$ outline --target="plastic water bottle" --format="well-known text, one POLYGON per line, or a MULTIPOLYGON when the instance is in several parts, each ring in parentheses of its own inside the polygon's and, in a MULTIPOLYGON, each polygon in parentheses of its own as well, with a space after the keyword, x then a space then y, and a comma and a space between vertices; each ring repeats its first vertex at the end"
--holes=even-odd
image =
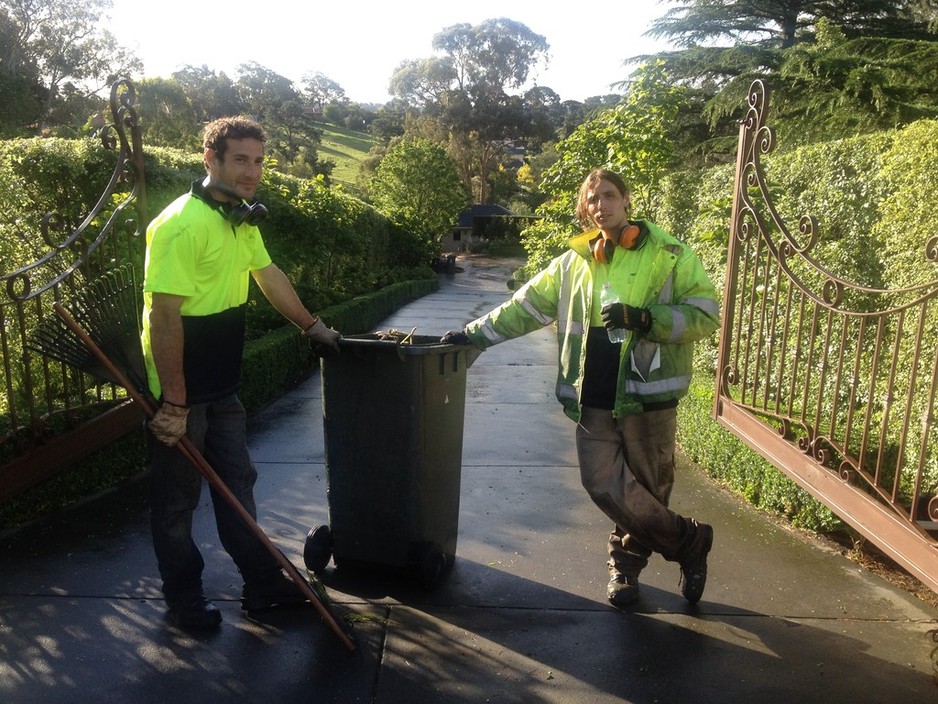
MULTIPOLYGON (((602 285, 601 290, 600 299, 601 307, 605 307, 606 305, 619 302, 619 297, 615 290, 608 281, 602 285)), ((621 343, 625 341, 627 331, 623 328, 613 328, 607 330, 610 342, 615 343, 621 343)))

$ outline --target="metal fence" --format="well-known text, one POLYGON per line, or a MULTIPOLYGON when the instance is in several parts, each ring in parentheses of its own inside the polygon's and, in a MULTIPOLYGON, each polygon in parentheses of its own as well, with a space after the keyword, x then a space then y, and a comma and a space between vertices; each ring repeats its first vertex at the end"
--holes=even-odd
POLYGON ((142 145, 136 109, 136 90, 129 80, 120 80, 112 84, 110 98, 111 123, 102 126, 99 135, 105 147, 115 153, 115 165, 108 184, 95 205, 77 227, 69 228, 59 213, 47 213, 38 224, 41 254, 35 261, 14 271, 0 273, 0 366, 3 386, 0 390, 0 500, 8 498, 45 479, 76 460, 105 445, 140 423, 141 414, 125 396, 124 391, 29 351, 26 340, 43 316, 52 315, 51 304, 66 299, 88 282, 117 266, 132 267, 143 247, 135 245, 147 220, 142 145))
MULTIPOLYGON (((812 256, 821 235, 815 216, 804 216, 791 228, 775 209, 761 159, 775 147, 775 134, 767 124, 768 87, 756 80, 748 95, 748 112, 741 126, 731 222, 715 411, 718 420, 927 585, 938 592, 938 454, 935 423, 935 401, 938 388, 938 280, 901 290, 879 290, 851 283, 824 269, 812 256)), ((923 256, 938 262, 938 236, 927 243, 923 256)))

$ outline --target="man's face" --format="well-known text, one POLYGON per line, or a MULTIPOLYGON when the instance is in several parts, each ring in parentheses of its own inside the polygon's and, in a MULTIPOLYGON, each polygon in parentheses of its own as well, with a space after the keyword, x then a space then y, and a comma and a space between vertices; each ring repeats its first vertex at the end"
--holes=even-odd
POLYGON ((625 224, 627 219, 626 209, 628 204, 627 200, 611 182, 603 179, 592 189, 587 192, 588 213, 598 228, 607 233, 617 235, 625 224))
POLYGON ((224 160, 220 159, 215 151, 210 149, 205 151, 205 159, 208 166, 211 184, 209 190, 214 185, 221 189, 213 193, 220 201, 253 200, 263 172, 264 154, 264 144, 258 140, 250 138, 240 139, 228 138, 224 160))

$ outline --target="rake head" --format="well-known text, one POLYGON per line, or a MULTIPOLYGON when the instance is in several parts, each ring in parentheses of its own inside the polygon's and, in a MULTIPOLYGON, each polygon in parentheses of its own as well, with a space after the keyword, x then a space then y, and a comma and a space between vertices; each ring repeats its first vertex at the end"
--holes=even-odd
MULTIPOLYGON (((145 389, 146 375, 140 341, 138 301, 132 266, 126 265, 109 272, 90 283, 61 304, 122 373, 140 390, 145 389)), ((108 382, 120 384, 72 329, 57 315, 49 315, 42 320, 26 342, 27 348, 108 382)))

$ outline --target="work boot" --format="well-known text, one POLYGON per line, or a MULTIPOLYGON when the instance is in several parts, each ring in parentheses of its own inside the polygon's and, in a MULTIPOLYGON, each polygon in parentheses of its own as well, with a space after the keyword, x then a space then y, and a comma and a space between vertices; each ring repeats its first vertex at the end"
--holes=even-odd
POLYGON ((690 604, 696 604, 701 598, 705 588, 707 575, 707 556, 712 547, 713 539, 713 530, 710 525, 697 523, 695 519, 691 520, 700 534, 699 547, 693 556, 680 563, 681 576, 680 583, 681 593, 690 604))
POLYGON ((308 599, 295 583, 280 571, 276 577, 268 581, 247 583, 243 584, 241 599, 241 608, 245 611, 259 611, 281 606, 291 606, 305 603, 308 599))
POLYGON ((222 615, 218 608, 202 594, 179 600, 167 601, 168 610, 167 615, 168 620, 176 626, 184 629, 209 630, 218 628, 222 620, 222 615))
POLYGON ((610 572, 610 580, 607 586, 607 596, 610 602, 617 608, 622 608, 632 604, 639 598, 639 584, 637 576, 628 576, 618 572, 610 572))

